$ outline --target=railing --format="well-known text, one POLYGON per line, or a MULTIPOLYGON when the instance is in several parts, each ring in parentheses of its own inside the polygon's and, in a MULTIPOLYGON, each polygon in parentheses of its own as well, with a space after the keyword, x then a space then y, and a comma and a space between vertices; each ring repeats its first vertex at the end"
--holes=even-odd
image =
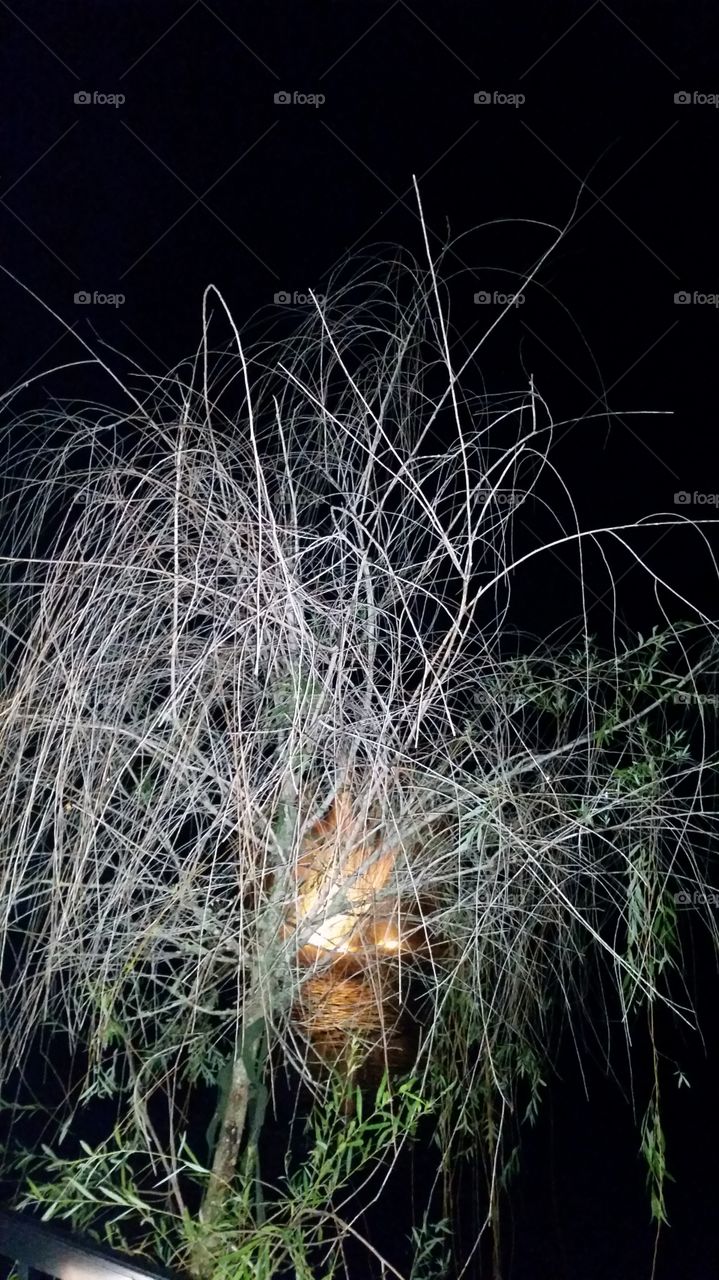
POLYGON ((3 1256, 15 1264, 16 1273, 28 1280, 34 1280, 35 1274, 51 1276, 59 1280, 173 1280, 169 1275, 145 1267, 119 1254, 103 1250, 93 1242, 62 1232, 21 1214, 0 1210, 0 1265, 3 1256))

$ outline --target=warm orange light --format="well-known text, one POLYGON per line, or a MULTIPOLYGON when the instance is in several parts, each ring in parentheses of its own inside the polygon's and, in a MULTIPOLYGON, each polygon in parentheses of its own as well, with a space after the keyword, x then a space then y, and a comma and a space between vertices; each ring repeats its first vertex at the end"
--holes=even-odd
POLYGON ((320 953, 340 956, 365 951, 368 944, 386 951, 398 951, 401 945, 397 925, 394 921, 375 922, 376 894, 386 888, 394 865, 395 851, 376 854, 376 844, 362 839, 361 824, 354 815, 349 795, 344 791, 339 793, 327 817, 319 822, 310 834, 296 866, 298 890, 295 906, 295 927, 304 921, 315 927, 302 941, 300 955, 308 948, 320 953))

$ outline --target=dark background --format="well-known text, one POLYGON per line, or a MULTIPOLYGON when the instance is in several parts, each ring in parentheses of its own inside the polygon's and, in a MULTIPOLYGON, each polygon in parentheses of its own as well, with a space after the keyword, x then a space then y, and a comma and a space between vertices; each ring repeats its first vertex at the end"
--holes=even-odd
MULTIPOLYGON (((508 291, 548 246, 554 234, 538 224, 565 225, 579 197, 575 222, 526 300, 482 349, 480 368, 489 390, 521 389, 531 373, 557 420, 578 420, 559 434, 555 461, 570 486, 583 527, 629 522, 656 511, 699 517, 716 515, 716 306, 674 297, 719 292, 715 183, 719 110, 695 94, 719 95, 717 15, 712 4, 570 2, 540 4, 264 3, 0 0, 0 262, 20 283, 0 274, 0 391, 86 354, 73 335, 80 335, 123 375, 128 359, 157 374, 198 349, 203 288, 217 284, 242 332, 255 314, 293 316, 274 294, 323 290, 332 269, 347 249, 392 241, 424 260, 412 175, 418 181, 433 251, 461 236, 445 262, 458 275, 451 320, 466 345, 479 340, 490 312, 472 300, 478 289, 508 291), (79 291, 125 295, 121 306, 74 303, 79 291), (475 104, 477 91, 525 95, 521 105, 475 104), (321 106, 275 102, 278 92, 325 95, 321 106), (122 104, 75 101, 75 94, 123 94, 122 104), (604 387, 614 414, 599 419, 604 387)), ((622 1087, 609 1079, 598 1048, 582 1076, 568 1035, 546 1110, 528 1139, 515 1199, 507 1280, 583 1280, 650 1275, 653 1237, 629 1089, 633 1082, 640 1116, 650 1095, 649 1049, 640 1028, 635 1028, 633 1076, 616 1027, 614 1064, 622 1087)), ((705 1042, 665 1025, 662 1085, 667 1124, 670 1228, 660 1241, 658 1277, 719 1276, 716 1080, 716 971, 707 946, 689 943, 705 1042), (678 1088, 675 1061, 692 1085, 678 1088)), ((637 546, 677 591, 715 615, 716 577, 709 554, 680 530, 652 529, 637 546)), ((40 406, 57 394, 119 400, 111 379, 80 368, 42 378, 13 402, 14 410, 40 406)), ((546 565, 525 584, 526 617, 539 635, 555 623, 553 604, 574 572, 546 565)), ((642 629, 661 619, 652 596, 616 548, 622 618, 642 629)), ((609 580, 598 579, 596 625, 611 623, 609 580)), ((217 318, 217 345, 232 337, 228 324, 217 318)))

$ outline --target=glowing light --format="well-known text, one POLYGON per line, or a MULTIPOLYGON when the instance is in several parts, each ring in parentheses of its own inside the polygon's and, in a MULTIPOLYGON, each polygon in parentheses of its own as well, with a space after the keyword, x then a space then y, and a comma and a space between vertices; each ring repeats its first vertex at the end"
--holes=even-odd
POLYGON ((347 794, 340 792, 327 818, 317 824, 298 860, 297 873, 298 890, 293 923, 302 936, 302 922, 310 926, 310 932, 301 938, 300 952, 311 949, 327 954, 346 955, 371 950, 400 951, 401 944, 397 922, 384 919, 376 920, 376 899, 379 892, 386 889, 394 866, 395 851, 377 852, 376 845, 361 838, 361 830, 347 794))

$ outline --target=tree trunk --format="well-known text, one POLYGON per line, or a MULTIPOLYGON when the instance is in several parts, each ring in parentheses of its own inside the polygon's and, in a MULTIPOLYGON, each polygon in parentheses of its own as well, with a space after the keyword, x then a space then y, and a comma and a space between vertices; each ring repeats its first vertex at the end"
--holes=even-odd
POLYGON ((232 1068, 232 1075, 220 1128, 208 1185, 199 1214, 203 1230, 202 1236, 193 1247, 190 1262, 191 1273, 195 1280, 210 1280, 214 1267, 213 1255, 220 1238, 213 1229, 221 1217, 237 1167, 238 1158, 246 1124, 251 1083, 242 1053, 242 1046, 239 1046, 232 1068))

